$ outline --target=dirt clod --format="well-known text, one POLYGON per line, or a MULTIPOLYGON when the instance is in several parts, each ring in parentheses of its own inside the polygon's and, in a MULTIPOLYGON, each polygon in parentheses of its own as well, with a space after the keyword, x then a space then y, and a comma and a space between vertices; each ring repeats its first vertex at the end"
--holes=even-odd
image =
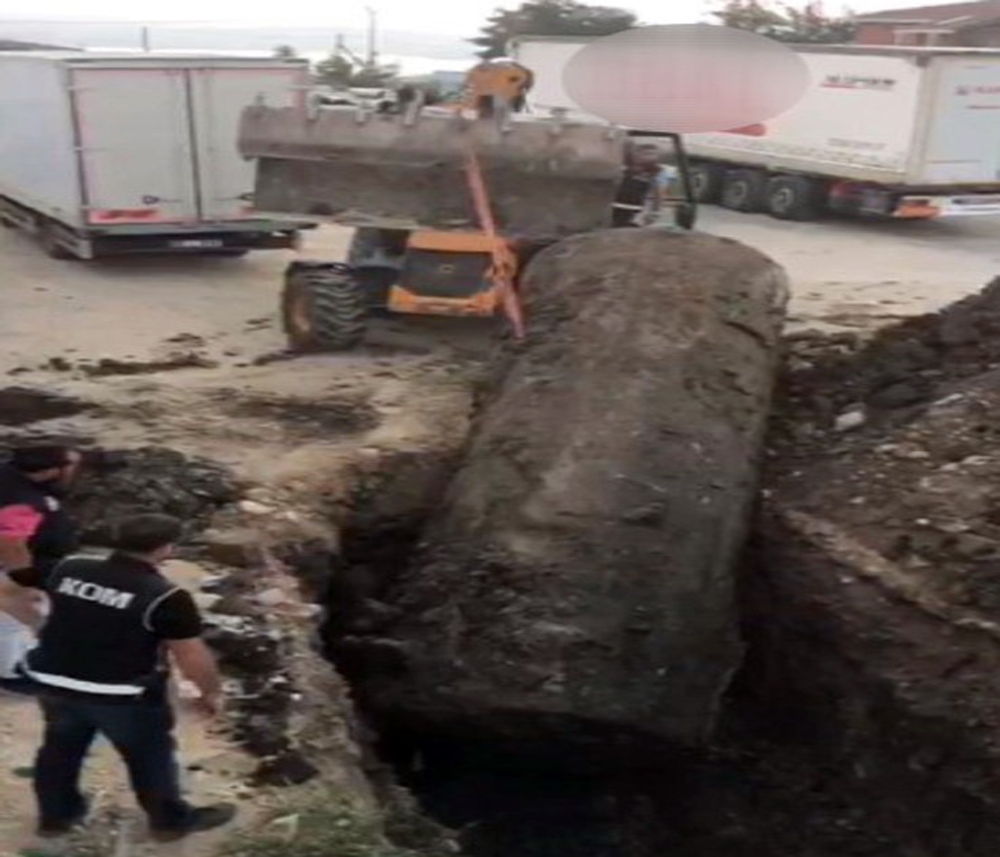
POLYGON ((21 426, 43 421, 71 416, 96 409, 95 404, 33 388, 23 387, 0 388, 0 425, 9 426, 21 426))
POLYGON ((79 364, 79 370, 89 377, 101 377, 138 375, 192 368, 208 369, 217 367, 218 363, 198 353, 184 353, 161 360, 145 361, 104 358, 93 364, 79 364))
POLYGON ((368 400, 362 397, 354 397, 332 394, 318 400, 289 397, 242 397, 227 406, 228 412, 237 417, 265 420, 292 429, 306 430, 315 435, 329 434, 330 436, 361 433, 376 428, 381 421, 378 412, 368 400))

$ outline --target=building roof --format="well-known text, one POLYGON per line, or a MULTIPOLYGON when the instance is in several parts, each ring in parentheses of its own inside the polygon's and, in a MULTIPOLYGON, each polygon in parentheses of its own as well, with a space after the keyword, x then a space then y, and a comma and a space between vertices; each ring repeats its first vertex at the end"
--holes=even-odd
POLYGON ((1000 0, 978 0, 978 2, 963 2, 891 9, 856 16, 860 23, 874 23, 924 25, 933 25, 956 28, 961 28, 994 21, 1000 17, 1000 0))

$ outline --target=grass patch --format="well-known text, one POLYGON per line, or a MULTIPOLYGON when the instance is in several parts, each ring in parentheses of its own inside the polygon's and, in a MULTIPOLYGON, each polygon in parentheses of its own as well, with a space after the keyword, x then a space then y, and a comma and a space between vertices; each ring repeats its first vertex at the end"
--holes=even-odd
POLYGON ((262 824, 237 834, 219 850, 219 857, 454 857, 456 850, 442 841, 417 850, 395 844, 387 837, 387 817, 382 813, 327 791, 298 796, 295 801, 274 808, 262 824))

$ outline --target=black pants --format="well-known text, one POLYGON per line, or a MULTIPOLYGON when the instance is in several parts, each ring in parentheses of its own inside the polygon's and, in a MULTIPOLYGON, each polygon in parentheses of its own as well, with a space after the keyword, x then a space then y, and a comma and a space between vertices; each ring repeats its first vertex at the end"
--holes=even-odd
POLYGON ((36 758, 34 783, 42 826, 74 821, 86 812, 85 802, 78 786, 82 765, 95 736, 100 732, 112 743, 126 764, 132 787, 153 828, 168 829, 184 827, 192 808, 181 796, 175 744, 173 736, 174 717, 168 701, 111 703, 41 698, 45 724, 44 742, 36 758))
POLYGON ((612 228, 636 227, 635 218, 641 213, 641 209, 626 209, 614 207, 612 210, 612 228))

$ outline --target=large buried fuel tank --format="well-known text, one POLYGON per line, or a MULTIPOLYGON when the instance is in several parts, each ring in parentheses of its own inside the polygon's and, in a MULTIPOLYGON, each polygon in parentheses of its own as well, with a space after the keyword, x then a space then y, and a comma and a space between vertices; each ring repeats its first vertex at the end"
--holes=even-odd
POLYGON ((529 332, 483 389, 459 470, 431 516, 412 566, 399 574, 386 596, 395 617, 340 644, 357 665, 350 677, 369 710, 392 728, 481 738, 495 749, 526 750, 536 759, 554 751, 579 763, 646 764, 657 751, 699 744, 710 736, 724 693, 741 660, 735 572, 757 493, 757 476, 779 351, 788 282, 781 268, 758 252, 728 239, 652 228, 607 230, 562 240, 534 257, 521 279, 529 332))
POLYGON ((255 207, 262 212, 306 215, 351 226, 415 229, 467 229, 479 227, 466 170, 470 150, 476 152, 500 232, 511 237, 558 238, 607 226, 625 155, 626 134, 613 126, 516 115, 502 121, 467 118, 447 110, 425 109, 416 115, 385 115, 352 107, 278 108, 256 105, 243 111, 238 148, 244 157, 257 159, 255 207))

